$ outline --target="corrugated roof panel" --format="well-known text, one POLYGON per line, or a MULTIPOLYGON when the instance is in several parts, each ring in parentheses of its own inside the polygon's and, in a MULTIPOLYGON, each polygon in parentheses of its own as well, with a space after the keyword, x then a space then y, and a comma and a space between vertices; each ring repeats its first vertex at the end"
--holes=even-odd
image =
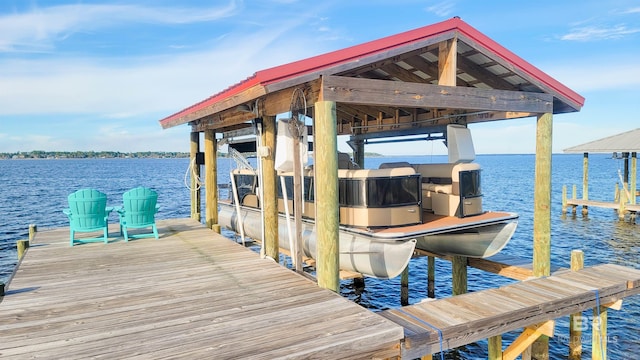
POLYGON ((640 128, 637 129, 614 135, 565 149, 564 150, 565 153, 602 153, 625 152, 640 152, 640 128))
MULTIPOLYGON (((198 118, 212 114, 212 107, 224 103, 225 108, 234 104, 224 102, 235 96, 246 94, 246 100, 268 93, 267 87, 293 80, 321 72, 334 75, 339 70, 345 72, 352 63, 354 68, 361 65, 365 59, 373 60, 376 56, 392 51, 397 54, 406 48, 409 52, 415 50, 412 46, 423 44, 428 45, 430 40, 456 36, 460 39, 459 43, 464 48, 468 47, 470 51, 476 50, 485 53, 487 59, 505 63, 510 68, 543 87, 540 91, 548 92, 562 101, 564 107, 563 111, 575 111, 580 109, 584 102, 584 98, 559 82, 500 45, 456 17, 445 21, 365 43, 257 72, 252 76, 206 99, 161 120, 161 125, 165 128, 183 124, 198 118), (248 89, 255 89, 251 94, 248 89)), ((433 63, 437 62, 437 55, 426 53, 420 56, 433 63)), ((503 69, 499 69, 498 75, 502 74, 503 69)))

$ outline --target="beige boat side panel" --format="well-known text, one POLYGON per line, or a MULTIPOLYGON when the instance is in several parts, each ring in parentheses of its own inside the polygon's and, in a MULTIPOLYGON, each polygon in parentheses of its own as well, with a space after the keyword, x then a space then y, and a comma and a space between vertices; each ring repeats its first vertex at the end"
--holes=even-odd
POLYGON ((387 208, 364 208, 340 207, 340 223, 351 226, 368 227, 391 226, 396 226, 420 223, 420 213, 422 211, 418 205, 410 205, 401 207, 387 208))

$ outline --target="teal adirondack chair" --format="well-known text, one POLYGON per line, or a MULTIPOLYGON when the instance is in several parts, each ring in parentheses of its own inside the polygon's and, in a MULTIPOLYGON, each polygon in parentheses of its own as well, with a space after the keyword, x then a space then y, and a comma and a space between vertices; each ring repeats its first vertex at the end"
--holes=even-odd
POLYGON ((70 244, 72 247, 76 243, 96 242, 101 241, 108 244, 108 217, 113 208, 106 206, 107 200, 106 194, 94 189, 82 189, 73 193, 68 196, 68 202, 69 208, 62 210, 68 216, 70 224, 70 244), (101 231, 104 233, 102 237, 75 239, 75 232, 95 232, 101 231))
POLYGON ((123 207, 116 209, 119 215, 121 235, 124 235, 125 241, 129 241, 129 237, 134 238, 152 237, 159 238, 155 220, 155 215, 159 208, 157 204, 157 192, 151 189, 144 187, 138 187, 128 191, 123 194, 123 207), (132 235, 128 234, 128 229, 149 228, 153 231, 150 233, 144 233, 132 235))

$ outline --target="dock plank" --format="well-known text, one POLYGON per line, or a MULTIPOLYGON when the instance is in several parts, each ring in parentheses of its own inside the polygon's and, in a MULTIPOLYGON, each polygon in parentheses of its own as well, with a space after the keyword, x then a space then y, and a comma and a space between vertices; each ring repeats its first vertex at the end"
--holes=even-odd
POLYGON ((402 358, 414 358, 439 352, 441 342, 445 350, 515 330, 541 322, 593 308, 598 304, 611 303, 628 296, 640 294, 640 287, 637 286, 640 279, 640 271, 607 264, 583 269, 575 272, 561 272, 549 277, 532 279, 500 287, 412 305, 403 308, 384 311, 380 314, 405 327, 405 340, 402 350, 402 358), (467 315, 475 311, 480 314, 475 320, 467 315), (468 321, 456 321, 461 317, 466 315, 468 321), (447 316, 442 315, 443 309, 447 309, 447 316), (452 314, 459 313, 457 317, 452 314))
POLYGON ((247 357, 268 359, 279 358, 325 358, 329 354, 336 358, 389 357, 399 355, 399 344, 404 335, 402 327, 330 291, 320 288, 311 280, 279 265, 189 219, 172 219, 158 222, 161 239, 139 239, 127 243, 117 238, 117 228, 110 228, 110 244, 93 243, 69 247, 67 228, 39 232, 8 286, 6 295, 0 304, 0 321, 2 332, 0 355, 3 359, 23 358, 108 359, 127 358, 205 358, 228 359, 247 357))

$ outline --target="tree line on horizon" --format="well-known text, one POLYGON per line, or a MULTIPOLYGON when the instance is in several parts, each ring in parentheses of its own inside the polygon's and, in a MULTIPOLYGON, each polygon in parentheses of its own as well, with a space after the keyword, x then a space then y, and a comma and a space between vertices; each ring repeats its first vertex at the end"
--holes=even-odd
MULTIPOLYGON (((36 150, 30 151, 7 152, 0 153, 0 160, 13 159, 74 159, 97 158, 190 158, 190 152, 165 152, 157 151, 135 152, 103 151, 51 151, 36 150)), ((379 157, 384 155, 372 152, 365 152, 365 157, 379 157)), ((218 151, 218 157, 227 157, 228 153, 218 151)), ((354 154, 348 154, 351 156, 354 154)))
POLYGON ((187 158, 191 155, 187 152, 161 152, 157 151, 137 152, 102 151, 49 151, 36 150, 32 151, 7 153, 0 153, 0 159, 71 159, 94 158, 187 158))

